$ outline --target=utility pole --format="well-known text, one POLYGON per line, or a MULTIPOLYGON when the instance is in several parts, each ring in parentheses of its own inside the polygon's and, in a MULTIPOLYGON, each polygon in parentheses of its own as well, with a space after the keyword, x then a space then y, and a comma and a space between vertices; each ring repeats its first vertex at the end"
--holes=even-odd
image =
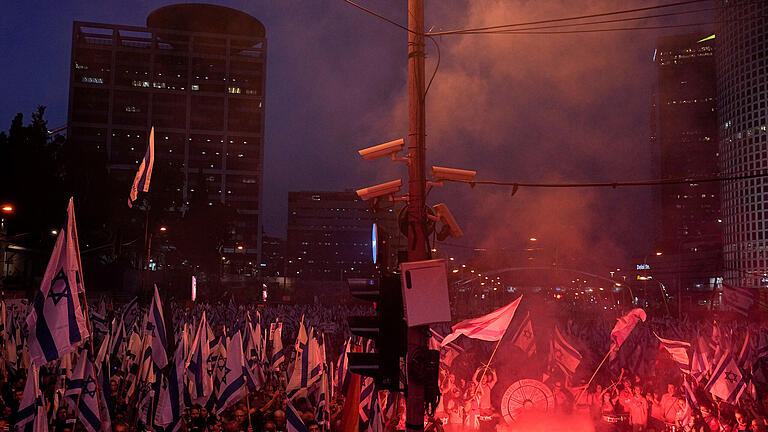
MULTIPOLYGON (((409 124, 408 147, 409 169, 408 208, 407 216, 408 222, 408 261, 421 261, 429 258, 427 243, 425 202, 425 188, 426 184, 425 169, 425 71, 424 4, 423 0, 408 0, 408 78, 409 124)), ((408 347, 406 360, 407 374, 406 417, 406 432, 424 431, 425 394, 425 383, 424 362, 427 346, 427 326, 415 326, 407 329, 408 347)))

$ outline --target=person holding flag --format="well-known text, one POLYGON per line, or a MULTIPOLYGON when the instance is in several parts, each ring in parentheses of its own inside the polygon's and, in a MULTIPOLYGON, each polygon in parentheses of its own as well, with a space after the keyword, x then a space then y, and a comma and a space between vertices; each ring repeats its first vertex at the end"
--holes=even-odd
POLYGON ((481 317, 462 321, 452 327, 452 332, 443 339, 441 346, 447 345, 462 335, 470 338, 497 342, 495 347, 488 361, 484 367, 480 378, 475 380, 476 386, 472 397, 477 396, 482 384, 486 384, 485 376, 496 352, 522 299, 522 295, 509 304, 499 309, 481 317))

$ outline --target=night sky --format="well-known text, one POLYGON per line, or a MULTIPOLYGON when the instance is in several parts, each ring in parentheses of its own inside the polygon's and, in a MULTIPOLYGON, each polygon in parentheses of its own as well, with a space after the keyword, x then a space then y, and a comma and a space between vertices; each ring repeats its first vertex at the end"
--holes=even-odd
MULTIPOLYGON (((662 34, 707 33, 705 28, 556 35, 512 35, 446 36, 437 39, 442 51, 441 65, 427 98, 427 164, 478 170, 478 179, 521 181, 615 181, 653 178, 650 144, 650 103, 655 74, 652 58, 655 39, 662 34)), ((247 12, 265 24, 268 41, 265 159, 265 234, 285 236, 288 191, 356 189, 407 175, 404 166, 387 161, 363 162, 355 150, 407 135, 406 59, 407 33, 339 0, 212 1, 247 12)), ((563 190, 555 191, 522 189, 512 198, 508 188, 448 184, 431 192, 430 203, 446 202, 467 235, 451 243, 494 248, 514 247, 532 234, 552 246, 589 256, 609 267, 627 255, 647 252, 654 234, 652 189, 563 190)), ((143 26, 149 11, 179 1, 59 1, 8 2, 0 15, 1 94, 0 129, 6 131, 15 112, 29 115, 37 104, 47 105, 50 128, 66 123, 72 22, 76 20, 143 26)), ((426 0, 426 26, 434 31, 554 18, 653 5, 653 1, 565 0, 514 1, 510 0, 426 0)), ((362 4, 405 25, 407 1, 360 0, 362 4)), ((664 21, 654 20, 612 24, 613 27, 711 21, 709 14, 695 14, 664 21)), ((434 70, 436 51, 428 44, 427 76, 434 70)), ((687 9, 713 7, 708 1, 687 9)), ((446 249, 459 255, 468 249, 446 249)))

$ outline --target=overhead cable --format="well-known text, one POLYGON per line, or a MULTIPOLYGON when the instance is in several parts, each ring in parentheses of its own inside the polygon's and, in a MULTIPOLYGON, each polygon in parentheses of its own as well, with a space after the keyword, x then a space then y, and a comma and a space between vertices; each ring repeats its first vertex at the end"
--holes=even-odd
POLYGON ((507 24, 483 27, 470 28, 428 33, 433 36, 455 34, 459 34, 467 32, 491 30, 506 28, 550 23, 584 19, 601 17, 615 15, 632 13, 664 8, 680 6, 712 0, 688 0, 686 1, 678 2, 647 7, 608 12, 561 18, 526 22, 521 23, 507 24))

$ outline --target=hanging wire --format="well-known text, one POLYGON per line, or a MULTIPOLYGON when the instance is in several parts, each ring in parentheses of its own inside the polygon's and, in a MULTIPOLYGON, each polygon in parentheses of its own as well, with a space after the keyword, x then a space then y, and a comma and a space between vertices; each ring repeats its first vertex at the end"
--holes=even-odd
POLYGON ((445 179, 440 181, 446 181, 460 183, 466 183, 473 186, 481 185, 511 186, 514 188, 528 187, 529 188, 578 188, 601 187, 608 187, 612 188, 623 187, 654 186, 706 183, 744 180, 768 177, 768 172, 760 172, 751 174, 724 176, 679 178, 631 181, 600 182, 548 183, 524 182, 468 180, 461 180, 445 179))
POLYGON ((690 0, 686 1, 672 3, 653 6, 616 11, 562 18, 534 21, 519 23, 498 25, 492 26, 461 29, 429 33, 434 36, 439 35, 459 34, 470 31, 477 31, 492 30, 506 28, 550 23, 584 19, 639 12, 678 6, 703 2, 712 0, 690 0))

